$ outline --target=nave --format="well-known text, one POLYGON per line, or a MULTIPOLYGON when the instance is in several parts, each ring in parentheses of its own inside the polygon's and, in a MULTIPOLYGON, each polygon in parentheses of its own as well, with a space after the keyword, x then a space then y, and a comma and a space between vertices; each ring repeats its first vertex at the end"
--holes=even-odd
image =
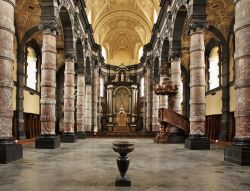
POLYGON ((249 190, 250 186, 249 182, 250 178, 250 169, 245 167, 223 161, 223 147, 211 143, 211 150, 207 151, 191 151, 183 148, 183 144, 171 144, 167 145, 161 144, 157 145, 152 142, 152 139, 127 139, 135 143, 135 150, 128 155, 130 159, 130 166, 128 172, 128 176, 132 179, 132 184, 131 188, 114 188, 115 177, 119 175, 116 163, 117 154, 112 149, 112 142, 117 139, 105 138, 89 138, 85 140, 80 140, 76 143, 72 144, 62 144, 61 147, 55 150, 40 150, 34 149, 34 144, 26 144, 23 146, 24 152, 24 156, 23 160, 5 165, 0 165, 0 191, 23 191, 28 190, 43 191, 47 191, 51 190, 56 191, 97 191, 118 191, 165 191, 169 190, 174 191, 218 191, 232 191, 236 190, 245 191, 249 190))

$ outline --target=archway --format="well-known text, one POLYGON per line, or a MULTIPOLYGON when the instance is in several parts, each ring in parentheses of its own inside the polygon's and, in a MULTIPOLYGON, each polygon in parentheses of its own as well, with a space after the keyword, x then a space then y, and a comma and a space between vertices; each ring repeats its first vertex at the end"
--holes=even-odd
POLYGON ((59 15, 61 21, 63 34, 64 44, 64 52, 65 56, 68 56, 70 54, 74 54, 75 47, 74 45, 73 34, 73 30, 72 32, 73 27, 69 14, 68 10, 64 7, 63 6, 60 10, 59 15))
POLYGON ((184 5, 179 8, 177 13, 176 16, 174 23, 173 34, 172 33, 173 38, 171 46, 171 56, 175 56, 177 54, 179 56, 181 52, 182 44, 183 31, 185 27, 185 22, 187 18, 187 10, 185 6, 184 5))

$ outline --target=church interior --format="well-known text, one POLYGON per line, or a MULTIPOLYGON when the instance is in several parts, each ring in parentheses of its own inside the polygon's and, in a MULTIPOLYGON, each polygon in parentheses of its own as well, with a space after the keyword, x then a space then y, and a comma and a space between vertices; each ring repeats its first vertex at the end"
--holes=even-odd
POLYGON ((250 83, 250 0, 52 0, 0 0, 0 155, 0 190, 124 190, 115 186, 115 177, 119 174, 116 164, 114 141, 133 143, 134 147, 129 151, 130 165, 128 174, 133 185, 125 190, 250 190, 250 182, 250 83))

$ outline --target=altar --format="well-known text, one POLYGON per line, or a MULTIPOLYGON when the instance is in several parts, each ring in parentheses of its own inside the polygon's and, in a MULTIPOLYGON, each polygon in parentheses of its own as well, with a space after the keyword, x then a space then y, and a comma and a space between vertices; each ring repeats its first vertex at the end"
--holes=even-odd
POLYGON ((118 126, 114 127, 113 131, 116 132, 130 132, 130 128, 128 126, 128 120, 127 115, 124 110, 123 105, 121 105, 120 110, 120 111, 117 115, 116 119, 117 123, 117 125, 118 126))
POLYGON ((118 68, 115 76, 111 76, 106 86, 106 99, 105 97, 107 108, 105 116, 107 120, 107 127, 105 128, 109 132, 135 132, 137 128, 136 129, 137 121, 139 116, 138 111, 138 101, 139 97, 138 93, 139 89, 138 83, 131 78, 128 74, 125 68, 118 68))

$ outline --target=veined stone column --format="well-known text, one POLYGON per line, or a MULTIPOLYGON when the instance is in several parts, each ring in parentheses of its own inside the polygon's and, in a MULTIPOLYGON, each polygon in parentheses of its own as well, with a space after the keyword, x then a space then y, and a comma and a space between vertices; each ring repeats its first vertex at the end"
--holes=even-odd
POLYGON ((74 57, 71 55, 65 59, 65 71, 64 90, 64 131, 62 136, 61 137, 61 141, 67 143, 73 143, 77 141, 77 137, 74 131, 75 116, 74 118, 75 104, 75 94, 74 96, 75 90, 75 76, 74 78, 75 72, 75 66, 74 57))
POLYGON ((22 146, 16 144, 12 135, 12 120, 13 114, 12 103, 12 99, 13 83, 12 74, 14 58, 13 51, 13 41, 15 32, 14 21, 14 14, 15 0, 2 0, 0 3, 0 40, 1 44, 0 49, 0 69, 1 67, 0 74, 0 163, 7 163, 21 159, 23 158, 22 146))
POLYGON ((204 38, 204 31, 203 26, 198 26, 198 23, 193 23, 191 30, 190 45, 190 133, 189 137, 185 141, 185 148, 193 150, 201 150, 210 149, 210 145, 209 140, 206 139, 205 134, 205 89, 206 85, 205 78, 205 58, 204 51, 205 53, 204 38))
MULTIPOLYGON (((168 109, 169 106, 168 101, 168 96, 166 95, 159 95, 159 109, 163 108, 168 109)), ((162 76, 160 78, 160 84, 162 84, 164 79, 164 78, 168 77, 164 74, 162 74, 162 76)))
POLYGON ((182 85, 181 70, 181 59, 179 58, 174 58, 171 63, 171 81, 175 84, 176 84, 178 89, 177 93, 174 97, 174 101, 173 108, 174 111, 180 114, 182 114, 182 105, 183 89, 182 85))
POLYGON ((152 72, 151 68, 148 68, 147 71, 147 83, 148 83, 146 87, 147 87, 147 92, 146 96, 147 95, 146 99, 147 105, 146 112, 147 110, 147 122, 146 127, 147 131, 152 131, 152 110, 153 112, 152 103, 152 98, 153 94, 152 85, 152 72))
POLYGON ((108 127, 109 129, 113 128, 113 123, 112 125, 113 121, 111 120, 113 120, 112 115, 113 110, 112 109, 113 105, 112 107, 113 95, 112 96, 113 92, 113 87, 114 89, 113 85, 108 85, 107 88, 107 111, 108 123, 108 127))
MULTIPOLYGON (((172 108, 176 113, 182 114, 182 105, 183 91, 181 73, 181 61, 180 57, 174 57, 171 61, 171 80, 177 87, 178 88, 177 93, 172 99, 173 103, 172 108)), ((184 135, 182 131, 178 128, 174 126, 172 126, 170 132, 169 138, 168 139, 169 143, 184 143, 185 141, 184 135)))
MULTIPOLYGON (((20 139, 25 139, 26 137, 24 123, 24 84, 23 80, 24 74, 24 69, 25 57, 24 55, 20 53, 19 59, 17 61, 17 66, 18 70, 17 74, 16 91, 16 130, 16 135, 20 141, 20 139)), ((22 49, 21 47, 20 49, 22 49)))
POLYGON ((148 96, 147 91, 147 86, 148 88, 147 82, 148 84, 147 79, 147 71, 144 75, 144 99, 143 97, 144 101, 144 111, 143 116, 144 130, 147 131, 148 131, 147 124, 147 111, 148 113, 147 108, 147 94, 148 96))
POLYGON ((158 120, 159 112, 159 95, 156 95, 156 94, 152 92, 153 94, 153 107, 152 122, 152 131, 158 131, 159 129, 160 124, 158 120))
POLYGON ((132 114, 131 118, 132 116, 132 120, 131 123, 132 121, 132 126, 135 126, 135 121, 137 114, 137 110, 136 112, 137 106, 137 85, 131 85, 132 95, 132 114))
POLYGON ((77 110, 77 138, 80 139, 85 139, 86 137, 84 123, 84 118, 85 112, 84 114, 85 108, 85 78, 83 74, 78 74, 77 77, 77 106, 76 104, 77 110))
POLYGON ((55 123, 56 119, 55 112, 56 99, 55 101, 56 81, 56 28, 55 23, 51 23, 51 26, 46 26, 43 36, 42 60, 41 73, 41 116, 40 121, 41 119, 41 133, 40 137, 36 141, 36 148, 41 148, 54 149, 60 147, 60 138, 56 135, 55 130, 55 123))
POLYGON ((92 86, 88 84, 86 84, 85 102, 85 131, 90 132, 91 132, 92 122, 92 86))
POLYGON ((97 66, 96 66, 93 71, 93 87, 92 92, 93 92, 92 96, 93 96, 92 102, 93 106, 92 107, 93 111, 92 116, 93 126, 92 130, 93 128, 94 133, 98 132, 98 120, 97 111, 98 95, 97 96, 98 88, 98 73, 97 66))
POLYGON ((235 81, 236 97, 235 110, 236 134, 232 146, 225 148, 225 160, 231 162, 236 163, 242 165, 250 165, 250 95, 250 39, 250 14, 249 10, 250 8, 250 4, 248 0, 235 0, 235 24, 234 28, 235 34, 235 74, 236 72, 235 81))

